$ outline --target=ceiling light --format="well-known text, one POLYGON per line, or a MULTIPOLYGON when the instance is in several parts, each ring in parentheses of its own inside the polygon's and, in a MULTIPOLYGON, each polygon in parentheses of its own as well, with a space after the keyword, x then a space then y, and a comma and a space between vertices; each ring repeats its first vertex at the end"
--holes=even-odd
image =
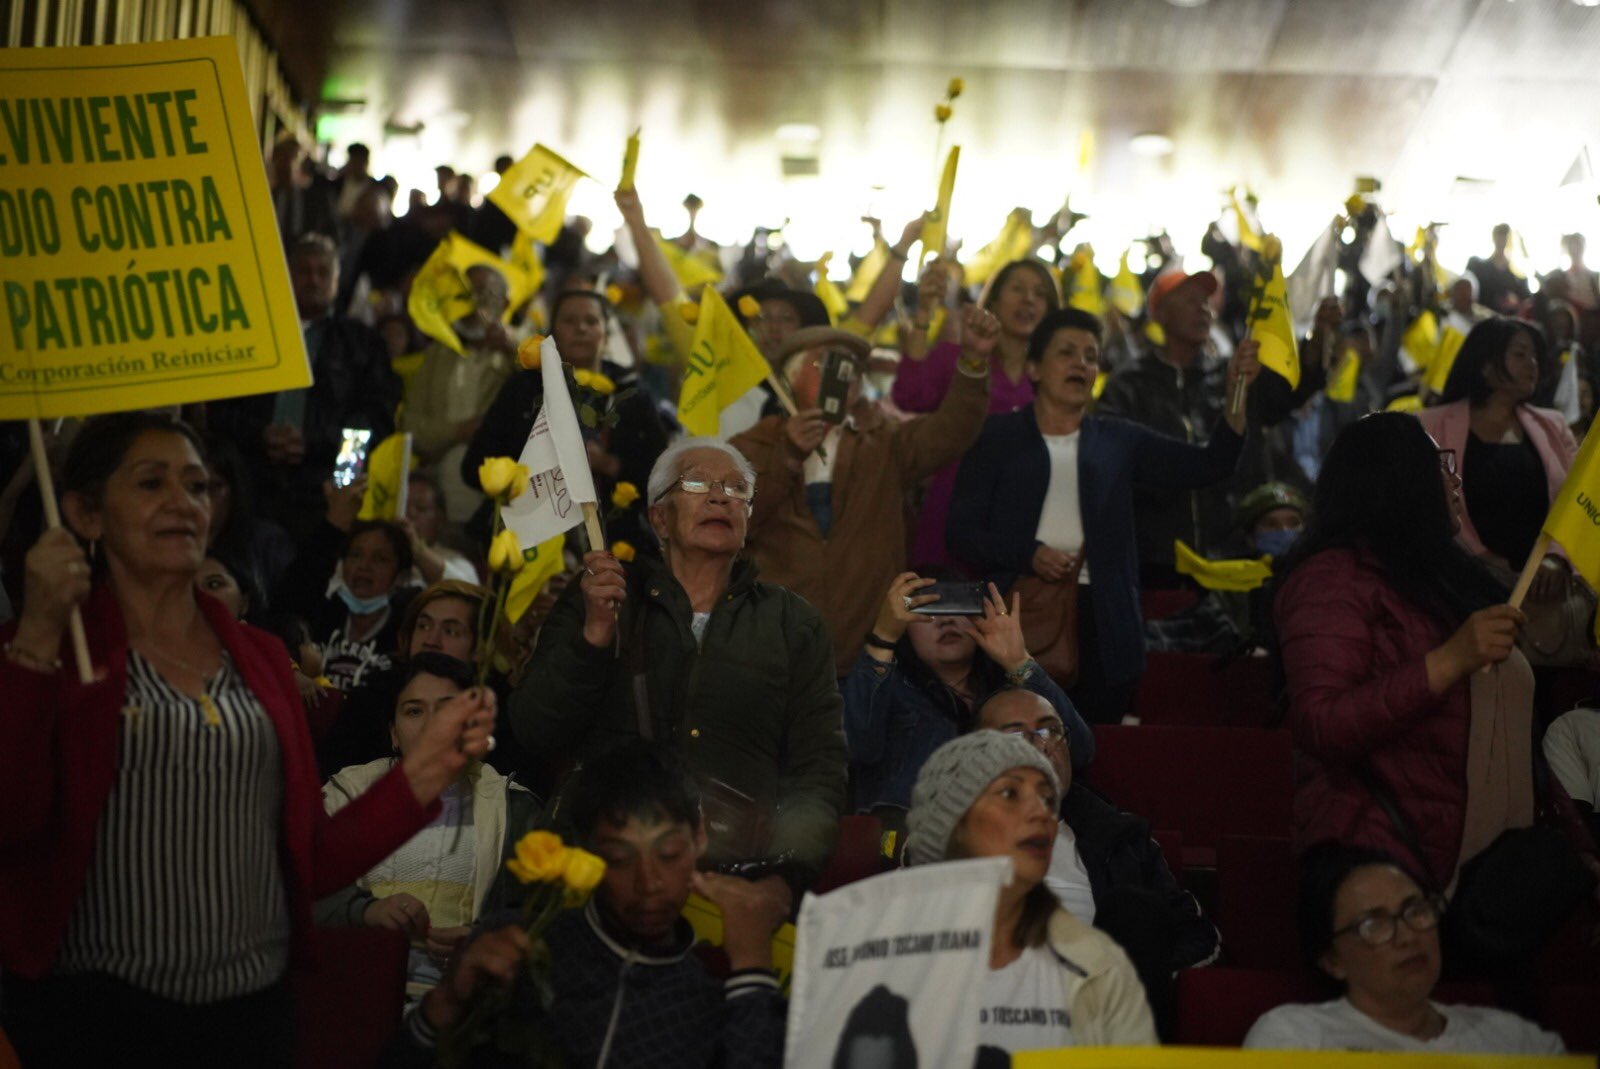
POLYGON ((1168 3, 1175 7, 1184 8, 1197 8, 1205 5, 1209 0, 1168 0, 1168 3))
POLYGON ((1164 157, 1171 154, 1174 149, 1174 144, 1171 138, 1163 134, 1151 132, 1134 135, 1129 142, 1129 149, 1136 155, 1152 158, 1164 157))
POLYGON ((1587 7, 1591 8, 1596 7, 1600 7, 1600 0, 1571 0, 1576 5, 1582 7, 1587 7))
POLYGON ((819 127, 814 124, 804 123, 786 123, 778 127, 776 131, 777 140, 792 142, 818 142, 821 138, 821 132, 819 127))

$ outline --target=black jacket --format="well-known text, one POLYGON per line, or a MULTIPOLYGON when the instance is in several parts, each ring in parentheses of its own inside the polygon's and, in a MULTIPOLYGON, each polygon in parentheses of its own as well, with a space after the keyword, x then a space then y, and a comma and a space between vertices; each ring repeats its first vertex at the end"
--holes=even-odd
POLYGON ((1177 935, 1171 967, 1175 970, 1214 962, 1220 951, 1219 931, 1204 917, 1195 898, 1178 886, 1167 865, 1158 844, 1151 838, 1149 822, 1120 810, 1082 784, 1074 783, 1064 797, 1060 815, 1072 831, 1096 901, 1118 887, 1133 886, 1158 893, 1168 902, 1177 935))

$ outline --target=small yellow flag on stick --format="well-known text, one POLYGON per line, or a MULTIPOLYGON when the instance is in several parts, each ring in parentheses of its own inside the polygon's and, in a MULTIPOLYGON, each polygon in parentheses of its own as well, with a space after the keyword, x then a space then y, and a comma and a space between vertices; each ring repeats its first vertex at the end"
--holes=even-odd
POLYGON ((455 232, 451 232, 438 245, 414 278, 407 302, 407 310, 420 331, 463 356, 465 351, 454 329, 455 322, 476 310, 476 302, 466 277, 466 271, 475 266, 489 267, 500 273, 507 283, 509 301, 504 317, 507 321, 515 309, 536 291, 540 280, 521 267, 503 260, 455 232))
POLYGON ((709 283, 715 284, 723 279, 723 273, 712 268, 698 257, 687 252, 674 242, 662 238, 658 235, 656 239, 658 246, 664 254, 680 285, 687 292, 692 293, 696 288, 709 283))
POLYGON ((1030 211, 1019 207, 1012 210, 999 234, 973 256, 965 271, 965 282, 969 285, 982 285, 1008 263, 1028 257, 1032 250, 1033 228, 1030 211))
POLYGON ((1236 187, 1229 190, 1229 197, 1236 221, 1240 244, 1244 247, 1260 253, 1263 251, 1264 242, 1262 236, 1251 223, 1239 199, 1236 187))
POLYGON ((1272 575, 1271 558, 1265 556, 1257 560, 1247 559, 1213 561, 1202 557, 1182 541, 1178 539, 1175 543, 1176 570, 1181 574, 1191 576, 1205 589, 1226 592, 1249 592, 1263 585, 1272 575))
POLYGON ((1118 271, 1109 284, 1108 291, 1109 302, 1119 313, 1130 318, 1138 314, 1144 302, 1144 293, 1139 278, 1132 273, 1128 261, 1128 254, 1125 250, 1120 259, 1118 271))
POLYGON ((1070 276, 1068 280, 1070 288, 1068 302, 1070 306, 1097 316, 1105 315, 1106 304, 1102 290, 1102 279, 1093 261, 1093 249, 1085 244, 1073 254, 1069 266, 1070 276))
POLYGON ((360 520, 394 520, 404 515, 407 481, 413 462, 411 433, 398 433, 385 438, 369 455, 366 468, 368 482, 358 514, 360 520))
POLYGON ((1457 357, 1466 337, 1457 329, 1447 325, 1441 331, 1436 353, 1428 365, 1423 381, 1430 392, 1438 394, 1443 392, 1457 357))
POLYGON ((703 291, 691 350, 684 369, 678 409, 679 420, 690 435, 715 436, 719 433, 720 413, 769 376, 772 369, 718 292, 708 285, 703 291))
POLYGON ((889 246, 879 238, 875 243, 873 248, 859 263, 849 282, 845 292, 846 299, 850 302, 859 303, 865 299, 876 280, 889 263, 889 246))
MULTIPOLYGON (((1592 587, 1600 587, 1600 434, 1587 434, 1547 515, 1538 538, 1510 599, 1510 604, 1520 607, 1553 539, 1564 550, 1572 569, 1592 587)), ((1600 639, 1600 618, 1596 618, 1596 634, 1600 639)))
POLYGON ((1440 339, 1437 319, 1431 310, 1423 310, 1402 333, 1401 348, 1414 366, 1425 369, 1430 367, 1438 351, 1440 339))
POLYGON ((948 238, 948 223, 961 146, 952 146, 948 155, 939 184, 935 208, 927 214, 922 234, 919 265, 930 257, 941 255, 948 238))
POLYGON ((636 128, 626 142, 625 151, 622 167, 622 173, 617 187, 619 191, 631 191, 635 189, 635 176, 640 144, 640 129, 636 128))
POLYGON ((505 601, 505 617, 514 625, 526 613, 551 578, 560 573, 564 566, 563 552, 565 535, 559 534, 544 542, 522 550, 524 566, 515 573, 505 601))
POLYGON ((1250 306, 1250 336, 1260 344, 1259 359, 1262 367, 1278 374, 1288 381, 1291 387, 1299 387, 1300 368, 1295 330, 1287 300, 1286 285, 1281 262, 1281 245, 1269 235, 1263 239, 1263 273, 1256 276, 1250 306))
POLYGON ((821 300, 834 323, 838 324, 849 313, 849 301, 827 274, 832 255, 831 250, 818 259, 815 268, 816 278, 814 284, 814 293, 821 300))
POLYGON ((530 152, 507 171, 489 195, 489 199, 534 240, 548 244, 558 236, 565 219, 567 204, 574 186, 586 173, 543 145, 536 144, 530 152))

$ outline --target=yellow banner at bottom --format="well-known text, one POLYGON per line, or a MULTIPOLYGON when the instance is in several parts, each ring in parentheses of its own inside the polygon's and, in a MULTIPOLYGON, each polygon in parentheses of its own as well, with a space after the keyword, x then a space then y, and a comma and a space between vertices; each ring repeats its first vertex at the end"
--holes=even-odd
POLYGON ((1311 1052, 1188 1047, 1154 1047, 1150 1048, 1074 1048, 1016 1053, 1011 1057, 1013 1069, 1176 1069, 1353 1069, 1577 1069, 1594 1066, 1594 1059, 1584 1056, 1513 1056, 1466 1054, 1360 1053, 1329 1051, 1311 1052))

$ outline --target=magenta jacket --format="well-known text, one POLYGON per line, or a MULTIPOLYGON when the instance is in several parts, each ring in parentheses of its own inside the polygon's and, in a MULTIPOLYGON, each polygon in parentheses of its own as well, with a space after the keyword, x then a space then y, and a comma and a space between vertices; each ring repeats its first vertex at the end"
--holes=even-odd
POLYGON ((1297 851, 1328 839, 1386 850, 1408 865, 1413 856, 1355 770, 1365 765, 1387 786, 1416 830, 1438 886, 1445 886, 1454 874, 1464 824, 1470 703, 1469 684, 1461 681, 1440 697, 1429 691, 1424 656, 1453 634, 1448 624, 1407 602, 1389 585, 1376 560, 1348 549, 1320 552, 1295 569, 1276 598, 1276 622, 1288 689, 1289 721, 1295 752, 1294 840, 1297 851))
MULTIPOLYGON (((1543 462, 1546 473, 1549 499, 1553 502, 1576 455, 1578 446, 1563 416, 1555 410, 1524 404, 1516 409, 1519 424, 1543 462)), ((1425 409, 1416 414, 1424 427, 1441 449, 1455 450, 1461 478, 1466 479, 1465 462, 1467 441, 1470 429, 1470 403, 1466 399, 1452 403, 1425 409)), ((1476 557, 1488 553, 1464 509, 1459 539, 1476 557)), ((1510 561, 1509 566, 1519 570, 1524 561, 1510 561)))
MULTIPOLYGON (((0 658, 0 859, 0 968, 27 979, 43 978, 51 971, 92 859, 98 821, 117 774, 120 719, 126 693, 126 633, 115 596, 102 584, 82 607, 92 659, 104 677, 86 687, 78 681, 69 644, 63 643, 64 668, 46 675, 0 658)), ((297 964, 308 964, 313 901, 348 885, 411 838, 438 812, 438 804, 420 807, 399 765, 333 818, 324 813, 319 776, 304 711, 285 648, 275 637, 234 621, 214 598, 197 593, 199 605, 248 686, 270 716, 278 737, 285 780, 279 834, 297 964)))
MULTIPOLYGON (((897 408, 906 413, 930 412, 936 410, 950 387, 961 352, 960 345, 943 341, 930 349, 922 361, 914 361, 902 356, 890 396, 897 408)), ((907 560, 910 566, 950 563, 953 559, 947 550, 945 540, 946 523, 960 460, 936 472, 931 478, 912 535, 912 542, 907 560)), ((988 415, 1006 414, 1031 405, 1034 397, 1033 385, 1026 375, 1014 383, 1005 376, 999 357, 992 360, 988 415)))

